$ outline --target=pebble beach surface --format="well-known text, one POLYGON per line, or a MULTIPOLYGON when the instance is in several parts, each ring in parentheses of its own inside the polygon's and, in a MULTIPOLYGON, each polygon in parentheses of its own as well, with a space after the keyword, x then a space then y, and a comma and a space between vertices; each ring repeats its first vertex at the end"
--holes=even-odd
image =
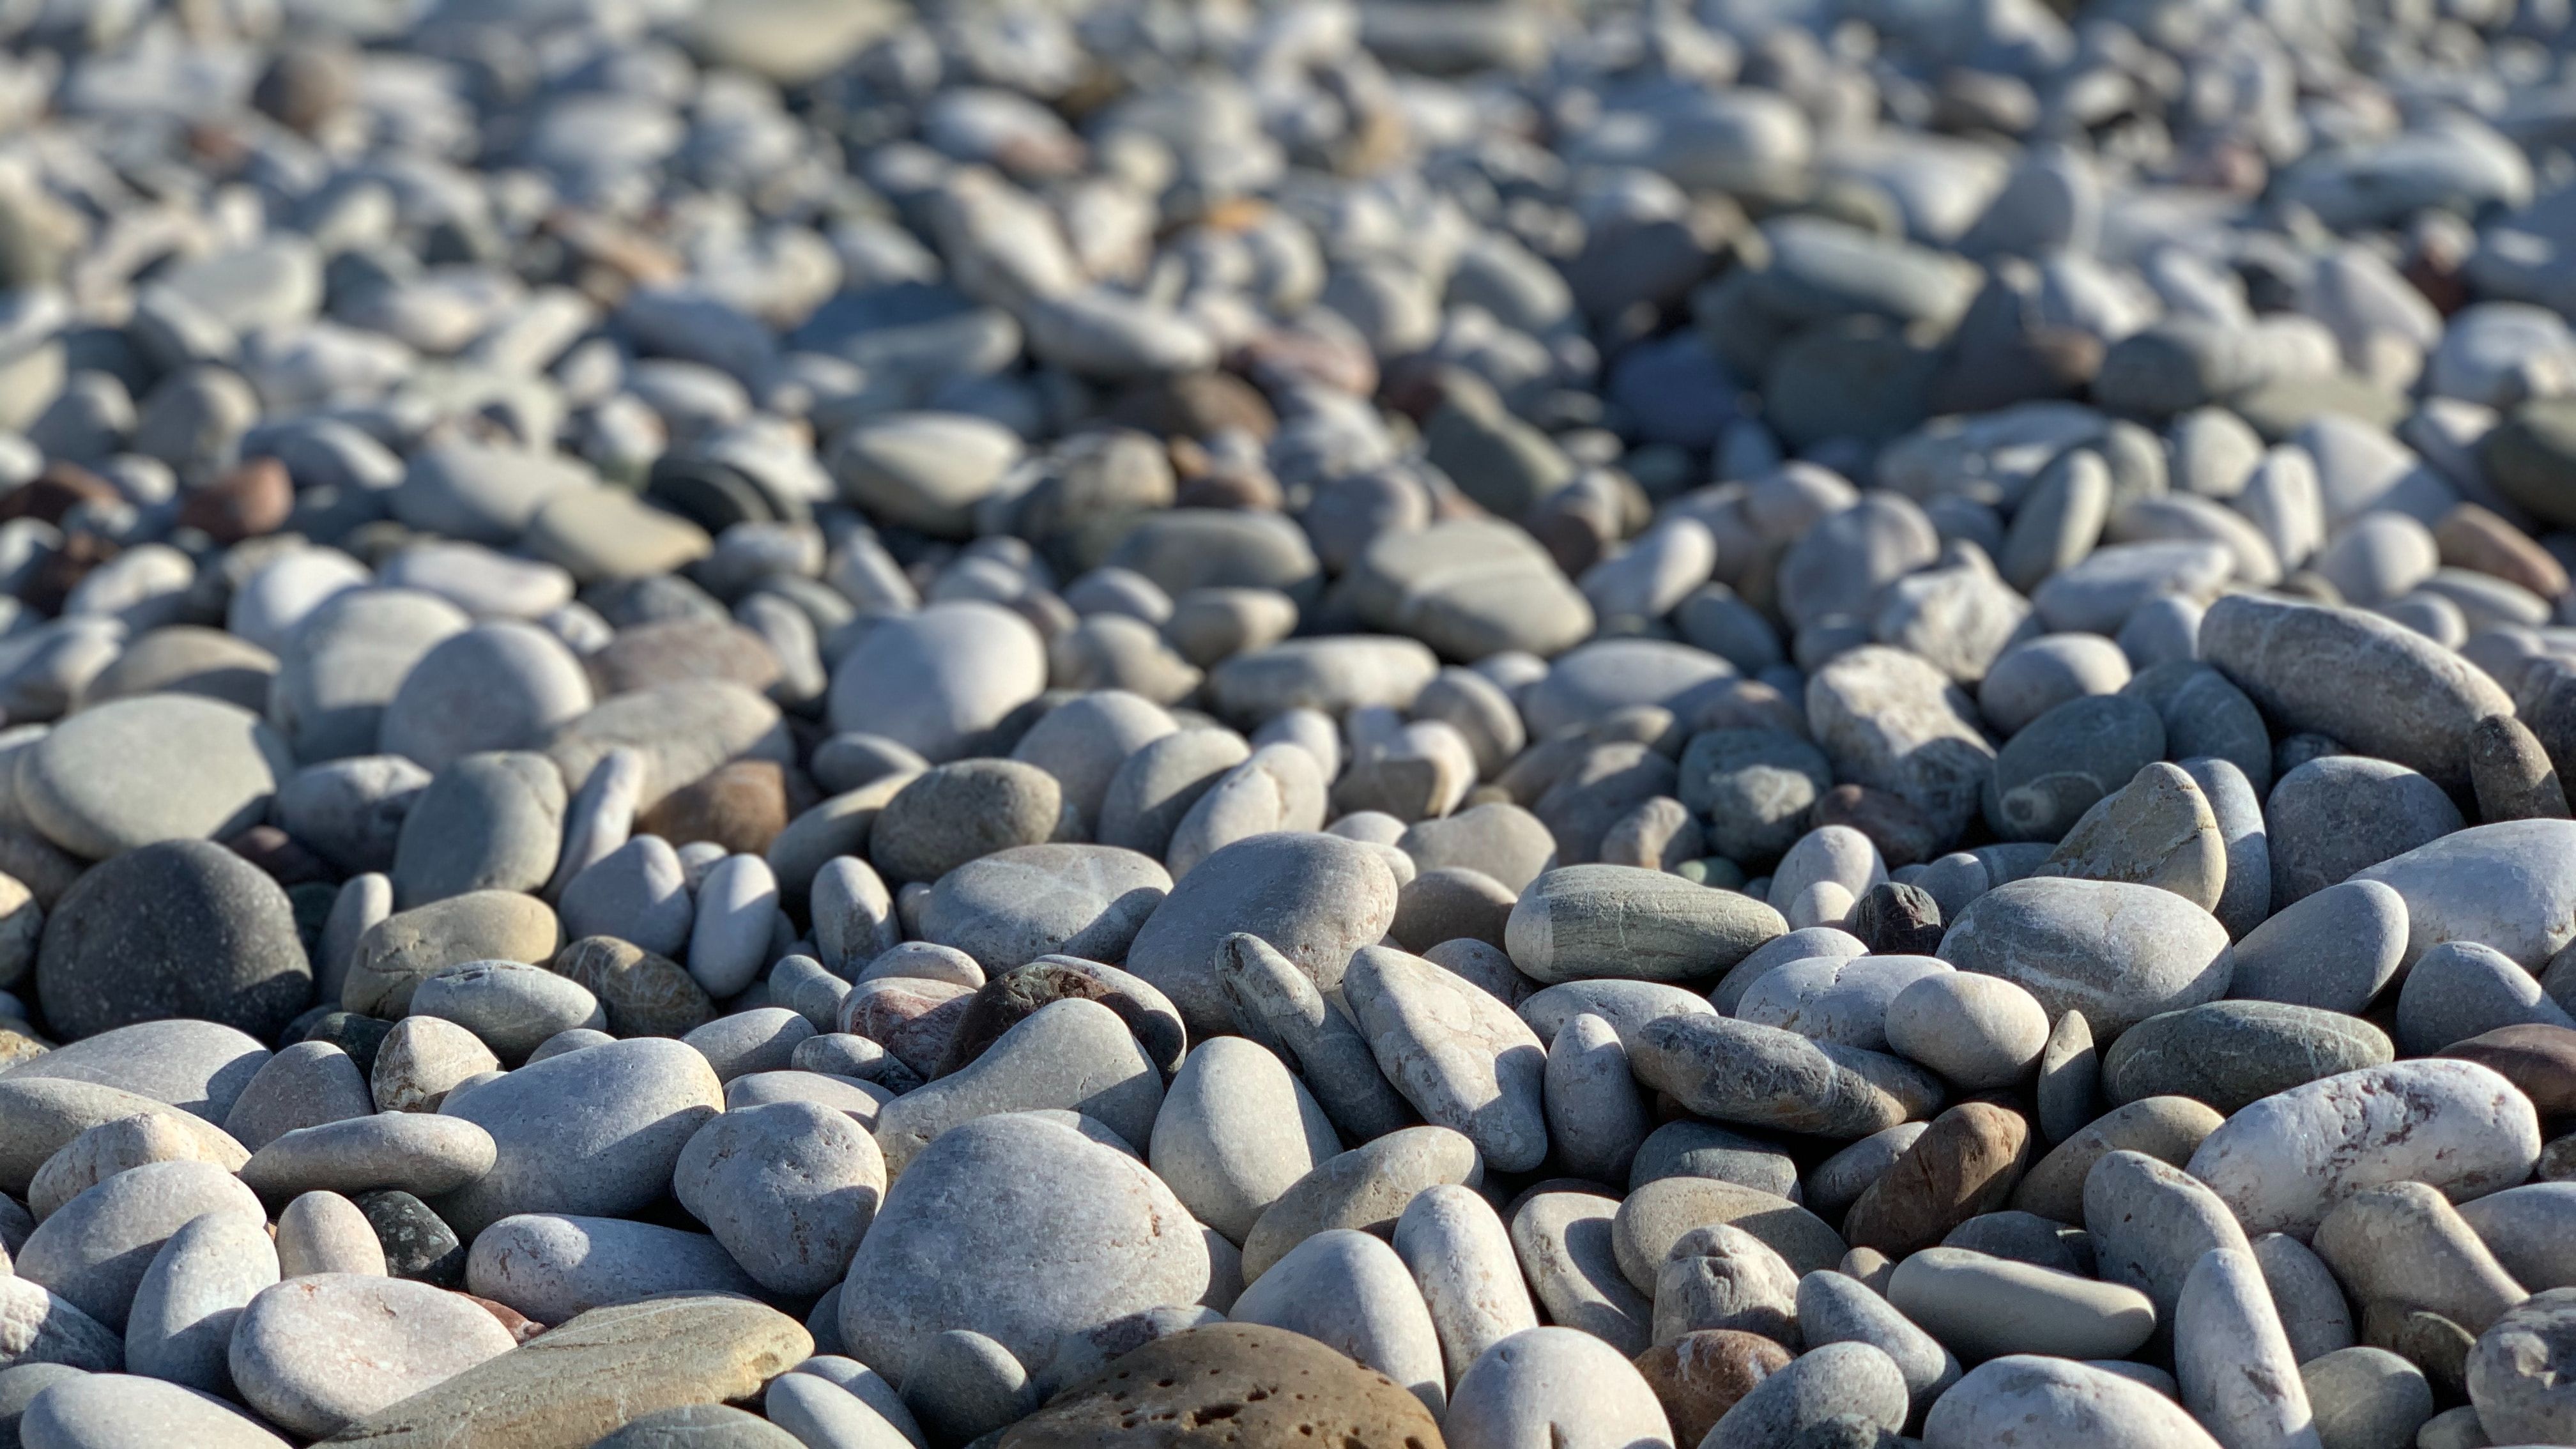
POLYGON ((0 0, 0 1449, 2472 1449, 2576 1437, 2576 328, 2576 17, 2555 0, 0 0))

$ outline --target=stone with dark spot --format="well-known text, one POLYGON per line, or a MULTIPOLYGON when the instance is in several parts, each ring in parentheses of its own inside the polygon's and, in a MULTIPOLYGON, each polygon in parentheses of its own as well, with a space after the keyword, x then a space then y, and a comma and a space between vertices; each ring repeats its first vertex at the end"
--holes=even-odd
POLYGON ((1313 1338, 1263 1325, 1220 1323, 1165 1336, 1118 1359, 1097 1375, 1062 1391, 1046 1407, 1004 1432, 993 1449, 1097 1449, 1108 1444, 1143 1449, 1216 1449, 1220 1446, 1314 1445, 1319 1449, 1438 1449, 1443 1442, 1438 1425, 1413 1393, 1313 1338))
POLYGON ((617 1037, 681 1036, 715 1018, 714 1004, 682 965, 615 937, 593 936, 570 943, 554 959, 549 968, 592 991, 607 1012, 610 1032, 617 1037))
POLYGON ((977 989, 964 1008, 939 1075, 944 1076, 972 1063, 1012 1027, 1055 1000, 1089 999, 1107 1006, 1125 1022, 1147 1054, 1166 1075, 1178 1069, 1187 1039, 1180 1017, 1169 998, 1144 980, 1116 967, 1069 957, 1050 955, 1004 973, 977 989))
POLYGON ((454 1289, 463 1284, 468 1252, 453 1229, 417 1196, 399 1189, 386 1189, 359 1194, 353 1199, 375 1232, 391 1275, 454 1289))
POLYGON ((1918 885, 1882 881, 1865 892, 1855 907, 1848 929, 1866 944, 1871 955, 1930 955, 1937 950, 1944 931, 1939 903, 1918 885))

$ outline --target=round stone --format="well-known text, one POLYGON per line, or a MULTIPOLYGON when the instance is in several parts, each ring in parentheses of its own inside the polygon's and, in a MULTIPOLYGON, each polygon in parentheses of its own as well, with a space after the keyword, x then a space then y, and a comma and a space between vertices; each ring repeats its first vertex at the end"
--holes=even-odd
POLYGON ((37 995, 53 1028, 72 1038, 158 1017, 203 1018, 271 1040, 312 998, 312 975, 286 894, 272 879, 228 850, 203 841, 173 840, 134 849, 91 869, 58 901, 47 923, 36 971, 37 995))
POLYGON ((389 1277, 330 1273, 295 1278, 265 1289, 243 1309, 228 1352, 233 1382, 246 1400, 272 1422, 303 1434, 324 1436, 517 1346, 509 1330, 473 1300, 421 1283, 389 1277))
POLYGON ((20 811, 50 840, 76 856, 100 860, 158 842, 227 837, 258 821, 294 763, 285 742, 258 717, 239 707, 201 696, 170 694, 120 699, 73 715, 54 728, 19 760, 15 783, 20 811))

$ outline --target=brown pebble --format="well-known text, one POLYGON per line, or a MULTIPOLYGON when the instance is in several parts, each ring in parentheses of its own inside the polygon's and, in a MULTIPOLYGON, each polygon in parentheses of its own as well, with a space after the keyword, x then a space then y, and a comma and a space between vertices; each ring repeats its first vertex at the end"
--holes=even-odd
POLYGON ((723 766, 696 781, 671 792, 637 818, 637 830, 680 844, 707 840, 724 846, 730 853, 763 853, 788 822, 814 803, 814 793, 801 774, 770 760, 739 760, 723 766))
POLYGON ((220 544, 233 544, 248 538, 275 532, 286 524, 294 506, 294 489, 286 467, 276 458, 263 456, 244 461, 207 486, 189 493, 182 501, 177 520, 181 526, 198 529, 220 544))
POLYGON ((2506 519, 2474 503, 2459 503, 2438 522, 2433 532, 2441 564, 2482 573, 2518 585, 2546 599, 2554 599, 2570 590, 2570 576, 2555 557, 2506 519))
POLYGON ((1842 1233, 1852 1245, 1874 1247, 1898 1259, 1939 1242, 1968 1218, 2005 1208, 2029 1161, 2030 1125, 2020 1114, 1991 1103, 1970 1101, 1944 1111, 1902 1156, 1861 1194, 1846 1216, 1842 1233))
POLYGON ((1655 1346, 1637 1356, 1633 1363, 1663 1404, 1678 1444, 1697 1444, 1729 1409, 1763 1379, 1789 1365, 1792 1356, 1781 1345, 1759 1335, 1736 1330, 1700 1330, 1683 1335, 1670 1344, 1655 1346))
POLYGON ((2544 1117, 2576 1114, 2576 1030, 2544 1023, 2524 1023, 2497 1028, 2445 1047, 2438 1055, 2476 1062, 2497 1071, 2525 1094, 2544 1117))

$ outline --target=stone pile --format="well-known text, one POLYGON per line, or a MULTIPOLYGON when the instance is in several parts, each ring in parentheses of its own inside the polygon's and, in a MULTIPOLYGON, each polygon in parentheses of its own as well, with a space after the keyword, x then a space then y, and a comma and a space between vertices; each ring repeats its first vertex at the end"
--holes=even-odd
POLYGON ((0 26, 0 1449, 1123 1449, 2424 1449, 2576 1442, 2576 337, 2576 28, 2565 0, 1989 0, 942 0, 25 1, 0 26))

